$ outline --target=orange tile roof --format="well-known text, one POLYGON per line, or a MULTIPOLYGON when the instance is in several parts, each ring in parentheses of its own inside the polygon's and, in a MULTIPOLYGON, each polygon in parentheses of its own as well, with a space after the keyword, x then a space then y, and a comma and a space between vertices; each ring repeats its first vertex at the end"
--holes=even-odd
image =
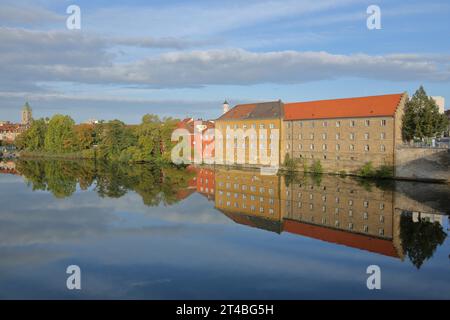
POLYGON ((305 102, 285 103, 284 106, 284 110, 285 120, 314 119, 339 118, 365 117, 382 116, 393 116, 404 94, 390 94, 386 95, 349 98, 305 102))

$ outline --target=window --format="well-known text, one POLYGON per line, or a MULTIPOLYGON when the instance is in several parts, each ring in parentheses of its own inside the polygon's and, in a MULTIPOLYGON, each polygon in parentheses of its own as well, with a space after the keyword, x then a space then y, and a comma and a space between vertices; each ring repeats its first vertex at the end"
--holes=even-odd
POLYGON ((310 146, 310 150, 314 150, 314 144, 311 144, 310 146))
POLYGON ((340 133, 336 133, 336 140, 339 140, 340 138, 340 133))
POLYGON ((256 129, 256 124, 253 124, 251 125, 252 129, 256 129))
MULTIPOLYGON (((260 124, 260 129, 264 129, 265 127, 265 125, 264 124, 260 124)), ((290 123, 287 124, 290 126, 290 123)))
POLYGON ((350 133, 349 138, 351 139, 349 140, 354 140, 355 138, 355 134, 354 133, 350 133))
POLYGON ((327 139, 327 134, 325 133, 322 134, 322 139, 325 140, 327 139))
POLYGON ((274 129, 275 125, 274 127, 274 124, 270 123, 272 124, 269 124, 269 128, 272 129, 274 129))
POLYGON ((353 204, 353 200, 349 200, 348 204, 350 205, 348 206, 352 206, 353 204))
POLYGON ((369 230, 368 226, 366 224, 365 226, 364 224, 363 231, 367 233, 369 230))
POLYGON ((302 148, 302 144, 299 144, 299 150, 302 150, 303 146, 302 148))
POLYGON ((310 133, 310 139, 313 140, 314 138, 314 133, 310 133))
POLYGON ((326 212, 326 206, 322 206, 322 212, 326 212))
POLYGON ((384 203, 380 203, 379 207, 381 211, 382 210, 384 209, 384 203))
POLYGON ((290 149, 290 144, 288 142, 286 145, 286 149, 290 149))
POLYGON ((369 133, 365 133, 364 136, 365 140, 368 140, 369 138, 369 133))
POLYGON ((350 123, 350 127, 355 127, 356 123, 354 120, 351 120, 350 123))
POLYGON ((327 127, 328 126, 328 122, 326 121, 325 121, 322 123, 323 127, 327 127))
POLYGON ((310 200, 313 200, 313 194, 310 194, 309 196, 310 200))
POLYGON ((336 127, 340 127, 341 126, 341 122, 340 121, 336 121, 336 127))
POLYGON ((381 151, 384 152, 386 151, 384 150, 386 150, 384 145, 381 145, 380 148, 381 151))
POLYGON ((365 120, 365 126, 370 126, 370 120, 365 120))
POLYGON ((302 122, 298 122, 298 126, 301 127, 303 127, 303 123, 302 122))
POLYGON ((353 228, 353 223, 349 223, 348 225, 348 229, 352 230, 353 228))
POLYGON ((380 215, 379 219, 380 223, 384 223, 384 216, 380 215))
POLYGON ((355 150, 355 146, 352 144, 350 144, 349 148, 352 152, 353 151, 355 150))
POLYGON ((323 144, 322 148, 323 150, 327 150, 327 145, 325 144, 323 144))
POLYGON ((381 126, 386 126, 386 120, 381 120, 381 126))
POLYGON ((264 213, 264 208, 262 207, 260 207, 260 211, 259 209, 260 213, 264 213))
POLYGON ((383 228, 379 228, 379 235, 382 236, 384 235, 384 229, 383 228))
POLYGON ((384 140, 386 137, 386 135, 383 131, 380 135, 380 139, 384 140))
POLYGON ((365 208, 368 208, 369 204, 369 202, 368 201, 364 201, 363 204, 365 208))
POLYGON ((366 220, 368 219, 368 214, 369 213, 365 212, 363 214, 363 219, 366 220))
POLYGON ((369 151, 369 145, 365 145, 364 149, 365 151, 369 151))
POLYGON ((336 151, 340 151, 340 145, 338 144, 336 144, 336 151))
POLYGON ((302 134, 299 134, 298 137, 301 141, 303 139, 302 134))
POLYGON ((314 128, 314 121, 311 121, 310 124, 311 128, 314 128))

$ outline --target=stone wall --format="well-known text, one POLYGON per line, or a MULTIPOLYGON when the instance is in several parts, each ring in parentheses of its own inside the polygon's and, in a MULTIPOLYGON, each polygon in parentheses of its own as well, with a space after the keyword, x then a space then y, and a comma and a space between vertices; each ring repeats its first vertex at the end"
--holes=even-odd
POLYGON ((430 148, 415 148, 402 146, 396 147, 395 160, 395 177, 398 178, 420 180, 441 181, 450 183, 450 149, 430 148))

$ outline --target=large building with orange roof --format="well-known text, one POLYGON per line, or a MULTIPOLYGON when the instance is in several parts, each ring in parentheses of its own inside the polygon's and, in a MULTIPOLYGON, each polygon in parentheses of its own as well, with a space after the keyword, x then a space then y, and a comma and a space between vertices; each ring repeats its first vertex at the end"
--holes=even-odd
POLYGON ((395 147, 402 143, 401 123, 405 104, 408 99, 407 93, 304 102, 284 103, 280 100, 272 102, 237 105, 216 120, 216 130, 225 138, 221 141, 216 141, 216 148, 218 143, 223 143, 222 150, 233 149, 234 159, 240 154, 244 156, 245 164, 258 166, 261 152, 269 155, 273 146, 278 146, 279 164, 283 164, 287 156, 294 159, 298 159, 299 166, 309 166, 318 160, 326 172, 339 172, 354 173, 370 160, 376 169, 382 166, 393 167, 395 163, 395 147), (242 143, 226 134, 228 129, 241 129, 245 130, 251 128, 257 129, 257 137, 256 148, 258 152, 252 160, 249 156, 249 143, 242 143), (275 144, 271 140, 272 136, 271 129, 278 129, 279 142, 275 144), (269 129, 267 134, 262 137, 259 133, 260 129, 269 129))

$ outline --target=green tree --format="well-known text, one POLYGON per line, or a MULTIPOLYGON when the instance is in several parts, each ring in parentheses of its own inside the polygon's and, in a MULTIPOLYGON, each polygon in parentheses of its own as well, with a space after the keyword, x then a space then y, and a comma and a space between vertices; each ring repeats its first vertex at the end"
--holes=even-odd
POLYGON ((136 144, 136 137, 131 128, 126 126, 122 121, 117 120, 113 120, 102 125, 102 130, 101 130, 98 148, 98 157, 102 159, 115 161, 119 160, 123 151, 129 147, 136 144))
POLYGON ((57 154, 65 153, 74 151, 76 147, 76 140, 74 130, 74 120, 69 116, 57 114, 52 117, 48 124, 47 131, 45 137, 44 148, 46 152, 57 154))
POLYGON ((423 87, 422 85, 414 94, 410 101, 407 102, 405 108, 405 112, 403 116, 402 135, 404 140, 409 141, 415 138, 422 139, 436 137, 444 132, 448 124, 448 120, 446 116, 440 113, 437 104, 433 99, 429 97, 423 87))
POLYGON ((16 141, 16 145, 19 149, 29 151, 42 151, 44 148, 46 132, 47 132, 47 124, 45 119, 40 119, 36 120, 33 120, 30 127, 18 137, 16 141))

